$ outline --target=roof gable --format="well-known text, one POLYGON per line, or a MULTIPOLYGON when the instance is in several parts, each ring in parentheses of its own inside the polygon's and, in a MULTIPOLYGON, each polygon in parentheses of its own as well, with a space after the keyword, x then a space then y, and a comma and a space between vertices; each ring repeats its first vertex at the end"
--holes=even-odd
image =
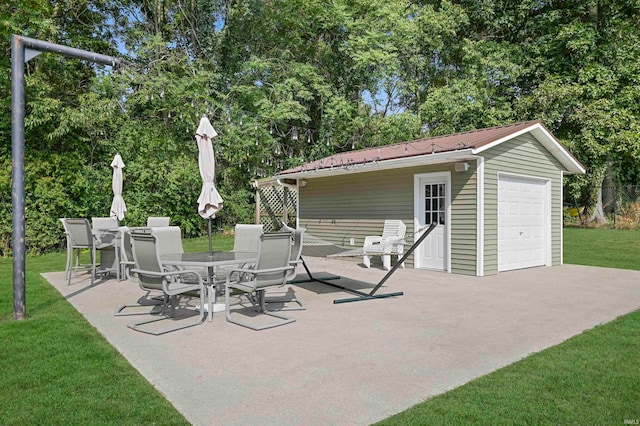
POLYGON ((568 173, 584 173, 585 169, 580 163, 548 130, 539 120, 531 121, 428 138, 340 153, 278 173, 277 177, 297 178, 303 175, 307 177, 322 176, 329 174, 352 173, 367 168, 383 169, 405 167, 422 164, 430 164, 457 161, 472 157, 525 133, 531 133, 566 169, 568 173))

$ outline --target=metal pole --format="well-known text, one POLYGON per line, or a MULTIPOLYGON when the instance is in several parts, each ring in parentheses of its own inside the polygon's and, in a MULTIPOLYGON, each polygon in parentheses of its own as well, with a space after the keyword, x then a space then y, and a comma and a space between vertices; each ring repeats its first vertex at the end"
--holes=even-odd
POLYGON ((422 235, 396 263, 392 269, 385 275, 369 294, 362 297, 342 299, 334 300, 334 304, 346 303, 381 298, 390 297, 398 294, 402 296, 403 292, 378 295, 375 294, 380 287, 385 283, 398 268, 414 251, 435 228, 438 224, 437 222, 433 222, 427 230, 422 235))
POLYGON ((65 56, 72 57, 106 65, 114 66, 125 64, 122 59, 89 51, 56 44, 27 37, 13 35, 23 41, 24 47, 40 51, 54 52, 65 56))
POLYGON ((12 159, 12 207, 13 281, 14 307, 14 319, 20 320, 25 319, 26 312, 25 281, 25 207, 24 184, 24 132, 25 110, 24 89, 25 51, 20 36, 12 35, 12 159))
POLYGON ((423 234, 404 254, 396 263, 394 266, 383 278, 370 293, 370 296, 374 295, 374 294, 388 279, 395 271, 416 249, 432 231, 436 228, 438 224, 437 222, 433 222, 427 230, 423 234))
POLYGON ((12 115, 12 220, 13 230, 12 235, 13 269, 14 319, 20 320, 25 319, 26 311, 25 295, 26 291, 25 278, 25 200, 24 177, 25 146, 24 135, 25 107, 24 90, 25 62, 25 49, 30 48, 37 51, 49 51, 67 56, 112 66, 123 65, 124 61, 118 58, 70 47, 12 34, 12 115))
POLYGON ((208 229, 209 249, 209 255, 211 256, 213 255, 212 236, 212 221, 210 216, 208 219, 208 229))

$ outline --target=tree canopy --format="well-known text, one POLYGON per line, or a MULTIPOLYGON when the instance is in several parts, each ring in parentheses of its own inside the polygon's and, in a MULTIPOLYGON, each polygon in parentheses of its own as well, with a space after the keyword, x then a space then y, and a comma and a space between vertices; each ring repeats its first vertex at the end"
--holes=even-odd
POLYGON ((46 53, 27 63, 26 175, 27 245, 32 252, 57 248, 62 240, 57 217, 107 215, 112 195, 110 160, 119 152, 125 161, 125 198, 128 206, 127 223, 140 224, 147 215, 168 215, 191 236, 203 233, 206 225, 194 212, 200 186, 194 133, 201 114, 207 114, 220 135, 215 141, 217 184, 226 203, 217 220, 220 226, 251 220, 253 195, 249 181, 331 153, 538 118, 588 167, 588 175, 568 180, 570 193, 597 206, 604 177, 608 175, 622 183, 636 183, 640 170, 640 2, 636 0, 515 0, 352 0, 224 0, 122 0, 65 2, 31 1, 0 5, 0 35, 6 46, 0 74, 0 125, 2 164, 0 175, 0 253, 9 253, 11 232, 10 163, 10 35, 17 34, 126 58, 130 65, 117 71, 46 53))

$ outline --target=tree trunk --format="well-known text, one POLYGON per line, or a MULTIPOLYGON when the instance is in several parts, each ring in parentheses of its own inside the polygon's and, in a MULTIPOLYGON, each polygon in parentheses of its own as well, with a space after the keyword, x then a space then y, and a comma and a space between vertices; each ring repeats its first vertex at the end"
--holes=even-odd
POLYGON ((607 166, 602 186, 602 203, 603 213, 608 214, 615 213, 615 183, 613 169, 613 161, 609 158, 607 161, 607 166))
POLYGON ((603 210, 602 191, 602 185, 598 186, 596 202, 592 215, 587 219, 587 223, 591 223, 604 224, 608 222, 603 210))
POLYGON ((592 172, 593 173, 592 178, 593 184, 592 188, 597 188, 595 194, 595 200, 591 200, 596 202, 589 203, 594 205, 593 212, 589 218, 587 219, 587 223, 593 223, 602 224, 607 223, 607 218, 604 214, 604 211, 602 201, 602 187, 606 181, 605 177, 607 172, 607 166, 603 166, 592 172))

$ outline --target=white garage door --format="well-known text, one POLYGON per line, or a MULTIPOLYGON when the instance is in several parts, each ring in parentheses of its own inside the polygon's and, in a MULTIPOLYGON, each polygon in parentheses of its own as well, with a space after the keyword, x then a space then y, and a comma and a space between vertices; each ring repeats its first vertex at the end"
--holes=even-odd
POLYGON ((498 184, 498 271, 503 271, 545 265, 547 257, 547 249, 548 229, 550 197, 547 187, 547 181, 510 176, 499 176, 498 184))

